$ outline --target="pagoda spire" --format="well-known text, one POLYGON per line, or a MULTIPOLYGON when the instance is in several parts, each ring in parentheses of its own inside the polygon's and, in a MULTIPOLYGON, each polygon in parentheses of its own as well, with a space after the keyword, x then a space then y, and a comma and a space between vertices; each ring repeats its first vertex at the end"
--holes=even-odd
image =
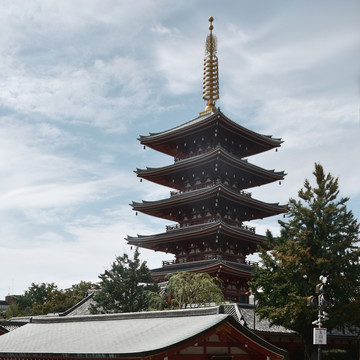
POLYGON ((212 23, 214 20, 212 16, 209 16, 209 23, 210 21, 209 28, 210 32, 207 36, 206 41, 204 64, 203 92, 203 98, 206 102, 206 106, 204 111, 199 113, 199 115, 203 115, 212 113, 216 112, 215 101, 219 99, 219 87, 218 64, 218 59, 216 55, 217 49, 217 41, 216 36, 212 34, 213 27, 212 23))

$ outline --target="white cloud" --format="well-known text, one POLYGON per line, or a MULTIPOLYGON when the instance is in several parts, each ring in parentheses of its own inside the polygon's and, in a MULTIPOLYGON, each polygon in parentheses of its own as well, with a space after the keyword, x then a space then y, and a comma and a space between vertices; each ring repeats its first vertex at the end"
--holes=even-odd
MULTIPOLYGON (((285 142, 278 153, 271 151, 248 160, 268 169, 285 170, 288 174, 282 185, 272 184, 251 190, 256 197, 265 201, 286 203, 289 197, 295 197, 305 178, 311 178, 314 164, 319 161, 327 171, 339 177, 342 194, 352 196, 352 208, 359 216, 360 198, 358 182, 360 165, 358 94, 359 67, 357 2, 321 1, 310 6, 301 1, 272 3, 261 1, 245 3, 229 2, 226 7, 216 1, 191 3, 157 0, 124 1, 90 0, 51 2, 40 0, 28 2, 15 0, 0 2, 0 21, 1 25, 0 52, 3 67, 0 76, 0 242, 3 268, 12 270, 0 274, 0 298, 4 297, 14 282, 14 292, 21 292, 33 282, 54 282, 63 288, 83 280, 96 281, 99 274, 114 261, 115 256, 130 250, 123 237, 164 232, 166 221, 141 214, 136 216, 128 204, 132 201, 155 200, 169 196, 169 189, 137 179, 132 169, 171 164, 172 158, 143 150, 136 142, 137 135, 163 130, 194 118, 202 108, 202 65, 209 15, 215 16, 214 32, 219 37, 220 98, 218 104, 228 117, 253 130, 283 138, 285 142), (213 14, 204 13, 212 8, 213 14)), ((171 255, 140 250, 151 267, 157 267, 171 255)), ((260 234, 269 228, 275 233, 279 230, 275 218, 254 223, 260 234)))
POLYGON ((196 88, 202 89, 199 85, 199 79, 201 79, 202 69, 202 62, 198 60, 203 57, 203 51, 200 50, 198 45, 189 43, 188 39, 172 37, 166 41, 161 41, 156 48, 156 58, 157 64, 156 69, 166 80, 166 87, 172 94, 176 95, 192 93, 196 88))
POLYGON ((7 69, 11 75, 2 79, 1 92, 1 101, 3 105, 21 114, 33 114, 33 116, 42 116, 48 120, 64 122, 76 125, 86 124, 113 130, 124 132, 131 121, 135 117, 141 112, 145 113, 155 105, 155 98, 152 94, 148 78, 152 76, 148 69, 144 68, 143 64, 133 59, 116 57, 106 62, 102 60, 97 60, 90 67, 79 69, 70 65, 65 66, 61 65, 53 68, 51 76, 39 73, 34 74, 16 69, 7 69), (128 117, 114 118, 114 113, 128 113, 128 117))
POLYGON ((157 34, 162 35, 168 35, 172 33, 173 32, 170 28, 166 27, 161 24, 157 24, 151 27, 151 31, 157 34))
POLYGON ((119 183, 124 180, 123 176, 119 175, 110 178, 99 180, 74 183, 49 183, 42 185, 29 186, 6 192, 0 196, 0 209, 23 208, 29 207, 33 208, 61 207, 66 206, 75 206, 79 203, 84 203, 91 202, 100 198, 106 198, 113 188, 117 188, 119 183))

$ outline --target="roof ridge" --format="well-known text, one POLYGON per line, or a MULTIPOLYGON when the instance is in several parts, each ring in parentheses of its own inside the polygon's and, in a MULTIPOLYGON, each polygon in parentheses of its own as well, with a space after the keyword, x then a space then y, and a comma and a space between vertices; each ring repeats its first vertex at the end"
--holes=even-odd
POLYGON ((152 136, 156 136, 165 133, 170 132, 189 124, 192 122, 199 121, 200 119, 204 119, 209 118, 221 111, 218 110, 217 112, 209 114, 200 115, 190 120, 166 130, 158 132, 153 132, 155 133, 149 132, 149 135, 139 135, 141 136, 137 139, 139 140, 143 140, 141 139, 146 138, 152 136))
POLYGON ((39 323, 58 323, 75 322, 98 321, 124 320, 129 319, 150 319, 154 318, 175 317, 201 316, 208 315, 217 315, 221 313, 220 306, 211 307, 190 309, 170 310, 156 311, 152 311, 132 313, 99 314, 89 315, 80 315, 68 317, 40 318, 33 318, 31 323, 41 324, 39 323))
POLYGON ((95 291, 94 291, 90 293, 80 301, 76 304, 70 308, 63 312, 59 313, 60 318, 61 317, 69 315, 72 312, 86 302, 95 295, 95 291))

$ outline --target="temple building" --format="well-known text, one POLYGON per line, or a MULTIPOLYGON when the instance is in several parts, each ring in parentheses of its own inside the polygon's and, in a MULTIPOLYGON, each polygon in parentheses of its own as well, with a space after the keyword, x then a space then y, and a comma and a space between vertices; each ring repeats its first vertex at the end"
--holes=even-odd
POLYGON ((283 171, 267 170, 252 164, 248 161, 249 157, 281 146, 281 139, 263 135, 250 130, 229 119, 214 104, 219 98, 219 81, 216 37, 212 34, 214 18, 210 17, 209 34, 206 40, 206 52, 204 64, 203 98, 206 102, 205 110, 194 119, 171 129, 139 138, 140 144, 175 158, 172 164, 158 168, 136 169, 137 177, 171 188, 170 197, 154 201, 133 202, 132 206, 135 211, 171 221, 164 232, 152 235, 127 236, 128 244, 157 251, 174 254, 174 261, 164 261, 162 268, 152 269, 152 276, 158 282, 163 281, 167 275, 184 271, 193 272, 204 272, 222 280, 223 291, 226 299, 237 302, 248 303, 249 298, 247 283, 252 274, 253 264, 246 260, 247 256, 257 251, 258 246, 264 242, 264 236, 257 234, 255 228, 247 223, 253 220, 261 219, 286 212, 286 208, 276 203, 268 203, 254 198, 248 189, 270 183, 283 180, 285 175, 283 171))
POLYGON ((232 316, 226 313, 222 306, 199 309, 111 314, 64 316, 43 316, 31 318, 27 324, 0 337, 0 360, 72 360, 76 359, 81 360, 93 359, 100 360, 111 359, 134 360, 189 360, 193 359, 206 360, 212 359, 225 360, 243 360, 247 359, 268 360, 284 360, 287 352, 271 344, 242 325, 232 316))

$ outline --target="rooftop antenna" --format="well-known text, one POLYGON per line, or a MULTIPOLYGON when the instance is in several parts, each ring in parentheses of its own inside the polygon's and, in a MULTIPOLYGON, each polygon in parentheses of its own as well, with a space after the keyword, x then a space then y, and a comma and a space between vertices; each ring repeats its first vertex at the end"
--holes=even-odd
POLYGON ((215 101, 219 99, 219 86, 218 63, 218 59, 216 55, 217 49, 217 41, 216 36, 212 34, 213 27, 212 23, 214 20, 211 15, 208 20, 210 21, 209 28, 210 32, 207 36, 206 41, 204 63, 203 93, 203 98, 206 102, 206 106, 204 111, 199 113, 199 115, 203 115, 212 113, 216 112, 215 101))

